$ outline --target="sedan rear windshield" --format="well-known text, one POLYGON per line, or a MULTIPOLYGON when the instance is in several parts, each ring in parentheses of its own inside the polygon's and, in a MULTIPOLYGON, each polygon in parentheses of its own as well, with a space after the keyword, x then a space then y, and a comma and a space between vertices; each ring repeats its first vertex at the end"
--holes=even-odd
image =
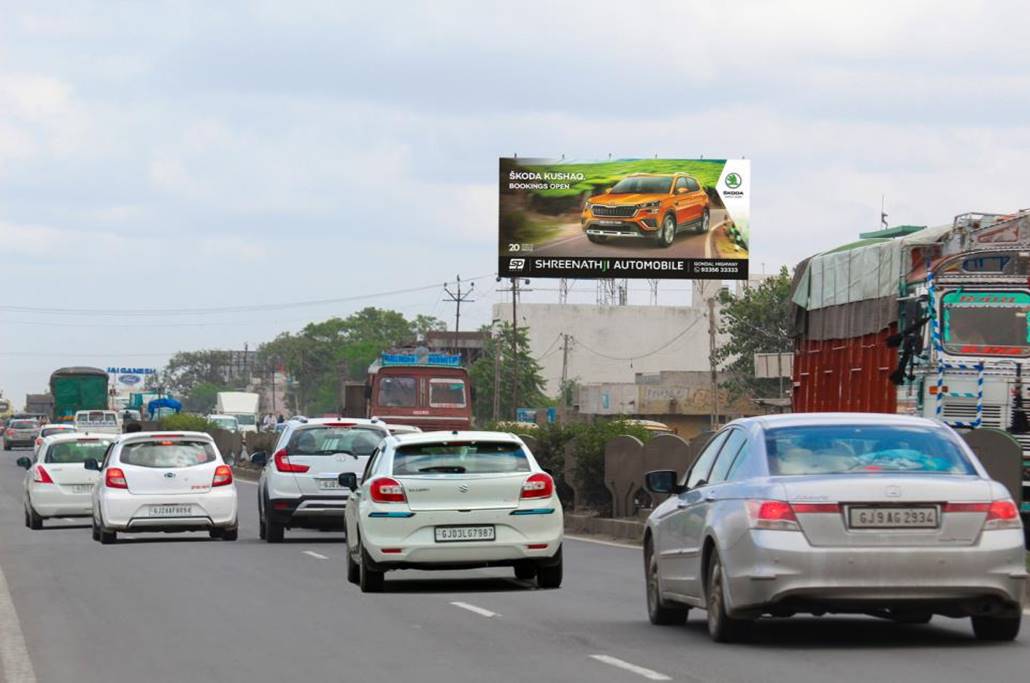
POLYGON ((456 442, 452 443, 413 444, 399 447, 394 456, 393 473, 397 475, 440 474, 483 474, 529 472, 530 466, 526 453, 518 446, 510 442, 456 442))
POLYGON ((120 456, 121 463, 143 467, 164 468, 182 468, 211 463, 216 460, 216 452, 213 446, 208 442, 170 441, 151 441, 131 443, 124 446, 120 456))
POLYGON ((13 429, 20 430, 33 429, 37 427, 37 423, 33 420, 14 420, 8 426, 13 429))
POLYGON ((92 440, 90 441, 70 441, 53 444, 48 448, 44 462, 49 463, 81 463, 91 458, 99 462, 103 460, 108 447, 111 441, 92 440))
POLYGON ((931 427, 858 425, 810 426, 773 428, 766 433, 766 444, 770 475, 801 475, 891 473, 905 472, 939 474, 975 474, 975 469, 958 444, 946 432, 931 427))
POLYGON ((288 455, 297 455, 314 456, 347 453, 360 456, 370 455, 384 438, 384 433, 377 429, 359 426, 311 426, 296 431, 290 440, 287 449, 288 455))

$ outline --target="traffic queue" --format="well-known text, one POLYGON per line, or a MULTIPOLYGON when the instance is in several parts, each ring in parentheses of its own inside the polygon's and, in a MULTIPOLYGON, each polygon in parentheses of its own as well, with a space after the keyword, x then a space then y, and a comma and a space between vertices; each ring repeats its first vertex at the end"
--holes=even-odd
MULTIPOLYGON (((711 638, 723 642, 745 640, 759 617, 838 613, 867 614, 909 624, 926 624, 934 615, 969 619, 978 640, 1011 641, 1019 634, 1027 572, 1022 521, 1008 488, 992 479, 971 448, 947 424, 920 417, 850 413, 765 415, 734 420, 710 437, 686 471, 660 470, 647 473, 645 488, 656 499, 642 538, 646 611, 653 625, 683 624, 691 608, 704 609, 711 638)), ((485 567, 511 567, 516 578, 546 590, 560 587, 563 577, 563 511, 552 475, 542 468, 520 436, 505 432, 447 431, 421 432, 374 419, 333 417, 291 419, 279 434, 273 451, 250 453, 250 464, 262 467, 257 483, 258 536, 269 544, 281 543, 289 529, 345 530, 347 579, 368 594, 384 591, 386 573, 403 569, 456 570, 485 567)), ((38 530, 51 517, 90 517, 94 539, 107 546, 123 534, 206 531, 211 538, 234 542, 240 533, 238 495, 233 472, 209 434, 175 430, 116 434, 60 429, 37 438, 34 455, 16 460, 25 470, 25 525, 38 530)))

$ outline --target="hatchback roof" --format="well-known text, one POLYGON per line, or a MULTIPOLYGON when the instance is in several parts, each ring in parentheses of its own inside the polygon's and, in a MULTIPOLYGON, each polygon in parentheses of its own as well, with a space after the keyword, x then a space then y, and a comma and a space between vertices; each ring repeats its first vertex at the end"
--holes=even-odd
POLYGON ((779 427, 812 425, 816 426, 834 424, 842 425, 855 424, 876 424, 894 426, 903 426, 942 427, 943 423, 932 419, 915 416, 895 414, 873 413, 833 413, 793 413, 757 416, 734 421, 740 424, 757 424, 766 429, 779 427))

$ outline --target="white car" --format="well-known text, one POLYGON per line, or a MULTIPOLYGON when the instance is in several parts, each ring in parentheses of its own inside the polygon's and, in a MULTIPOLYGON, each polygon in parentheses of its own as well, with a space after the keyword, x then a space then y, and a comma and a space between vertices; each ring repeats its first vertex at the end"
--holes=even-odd
POLYGON ((251 455, 251 464, 264 465, 258 484, 259 536, 270 543, 281 543, 286 528, 343 529, 343 509, 351 491, 339 484, 338 477, 342 472, 359 473, 364 470, 370 456, 389 433, 381 421, 355 418, 316 418, 304 421, 290 421, 280 436, 271 460, 263 451, 251 455))
POLYGON ((140 432, 124 435, 108 452, 102 464, 93 459, 85 462, 86 468, 99 470, 100 476, 92 496, 93 538, 104 544, 115 543, 117 533, 174 532, 207 530, 211 537, 234 542, 238 535, 238 499, 231 468, 225 463, 211 436, 197 432, 140 432))
POLYGON ((360 482, 353 474, 340 474, 340 482, 353 491, 346 508, 348 581, 359 584, 363 592, 381 592, 386 571, 398 569, 457 569, 493 566, 511 566, 519 580, 535 579, 540 588, 559 588, 562 578, 563 511, 551 476, 542 469, 521 439, 510 433, 453 431, 404 435, 388 437, 370 460, 360 482))
POLYGON ((209 422, 213 422, 217 427, 234 433, 240 431, 240 426, 237 417, 229 415, 211 414, 206 416, 206 418, 209 422))
POLYGON ((37 455, 43 443, 44 439, 55 434, 64 433, 73 433, 77 431, 73 425, 65 424, 46 424, 39 428, 39 433, 36 438, 34 444, 34 451, 37 455))
POLYGON ((92 491, 98 476, 96 472, 85 469, 84 462, 88 459, 100 460, 115 439, 108 436, 82 434, 67 430, 45 438, 33 458, 23 456, 16 462, 27 470, 24 480, 24 506, 26 526, 34 530, 41 529, 45 519, 55 517, 87 517, 92 515, 92 491))
POLYGON ((85 432, 115 434, 120 434, 122 430, 120 421, 116 412, 108 410, 82 410, 76 412, 74 419, 74 427, 80 431, 85 432))

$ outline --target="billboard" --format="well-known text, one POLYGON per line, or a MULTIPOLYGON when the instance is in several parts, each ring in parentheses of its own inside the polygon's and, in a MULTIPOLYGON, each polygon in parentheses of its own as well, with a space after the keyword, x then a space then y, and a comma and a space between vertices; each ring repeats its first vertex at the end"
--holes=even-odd
POLYGON ((122 394, 134 391, 141 391, 147 377, 156 375, 157 370, 153 368, 121 367, 108 367, 107 371, 110 377, 111 387, 116 394, 122 394))
POLYGON ((665 159, 626 159, 603 161, 575 161, 501 157, 499 192, 499 276, 511 277, 747 279, 750 208, 750 160, 665 159))

